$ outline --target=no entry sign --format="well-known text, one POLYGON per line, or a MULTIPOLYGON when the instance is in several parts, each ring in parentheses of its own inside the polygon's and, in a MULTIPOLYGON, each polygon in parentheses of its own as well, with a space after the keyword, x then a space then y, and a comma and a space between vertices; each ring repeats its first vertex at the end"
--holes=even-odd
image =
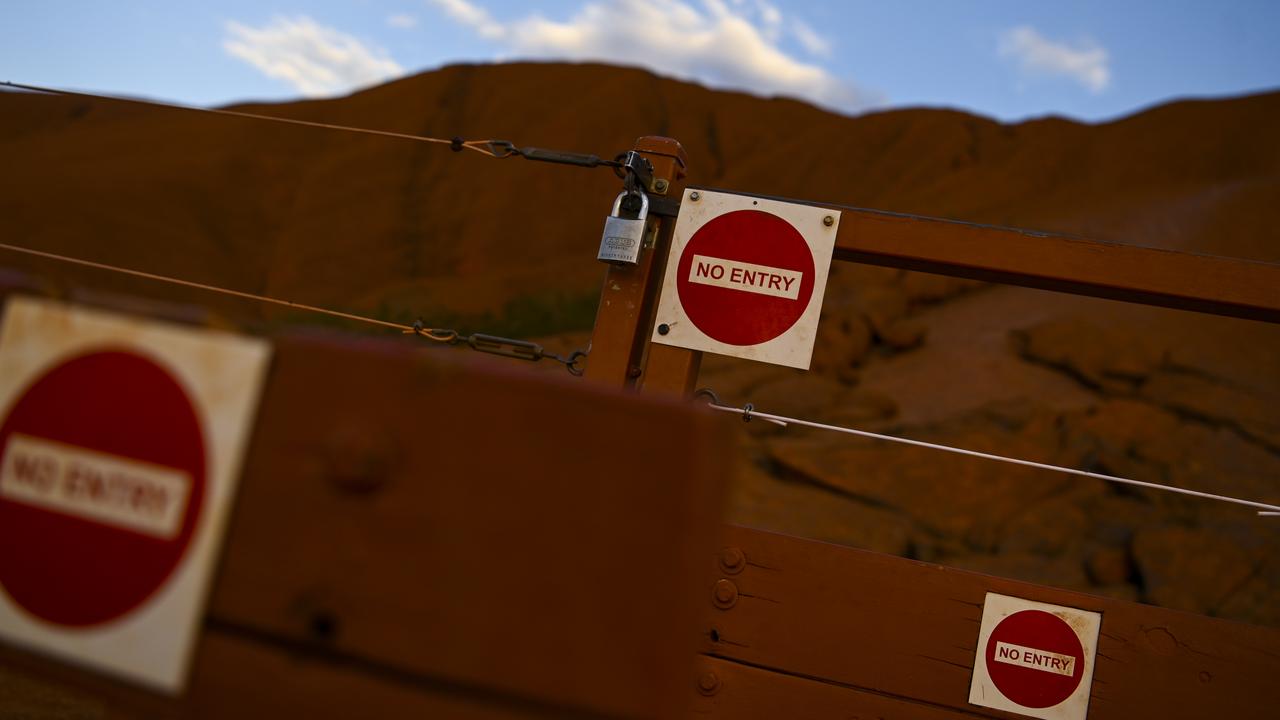
POLYGON ((1086 718, 1101 616, 1097 613, 988 593, 985 600, 969 701, 974 704, 1046 719, 1086 718))
POLYGON ((224 334, 178 327, 24 298, 9 300, 0 329, 0 637, 172 691, 180 690, 260 387, 268 351, 264 342, 224 334))
POLYGON ((205 451, 201 425, 191 401, 172 375, 146 356, 119 350, 97 350, 56 363, 17 398, 0 428, 0 548, 29 547, 25 552, 0 551, 0 584, 12 600, 32 615, 52 624, 70 627, 91 626, 117 619, 139 606, 161 586, 184 555, 201 514, 205 480, 205 451))
POLYGON ((687 190, 675 228, 652 341, 660 343, 808 369, 839 219, 838 211, 739 195, 701 190, 687 190))

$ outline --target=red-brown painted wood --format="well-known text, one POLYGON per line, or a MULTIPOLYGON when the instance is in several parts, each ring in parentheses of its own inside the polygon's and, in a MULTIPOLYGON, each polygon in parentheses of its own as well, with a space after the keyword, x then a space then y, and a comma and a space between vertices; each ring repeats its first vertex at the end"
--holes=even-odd
POLYGON ((1280 264, 1115 243, 1035 231, 864 209, 812 201, 777 199, 839 210, 841 217, 834 254, 836 260, 889 267, 1270 322, 1280 322, 1280 264))
POLYGON ((955 711, 1002 717, 1015 716, 969 705, 967 701, 984 596, 987 591, 1103 613, 1089 713, 1091 719, 1150 717, 1159 718, 1268 717, 1280 703, 1280 631, 1030 584, 879 554, 730 526, 723 536, 724 549, 715 561, 716 577, 704 590, 707 622, 701 633, 704 654, 789 676, 796 676, 955 711), (729 607, 714 602, 715 582, 731 583, 735 598, 729 607), (741 564, 724 560, 741 557, 741 564))
POLYGON ((701 656, 696 677, 691 680, 693 695, 688 718, 732 718, 740 720, 775 720, 779 718, 801 718, 819 720, 970 720, 975 717, 993 717, 954 710, 910 699, 893 697, 823 681, 754 667, 718 657, 701 656))
POLYGON ((411 717, 445 717, 463 720, 504 720, 518 718, 555 718, 559 711, 467 692, 445 684, 388 674, 364 663, 285 648, 214 629, 203 632, 190 688, 182 698, 171 699, 95 674, 13 649, 0 647, 0 717, 48 720, 140 720, 144 718, 186 718, 216 720, 223 718, 307 718, 311 720, 347 720, 354 718, 411 717))
MULTIPOLYGON (((188 695, 173 701, 14 647, 3 647, 0 659, 118 716, 237 716, 262 708, 314 707, 308 688, 327 684, 383 697, 370 707, 445 708, 432 695, 457 696, 488 710, 562 716, 670 717, 683 709, 685 683, 696 658, 697 590, 705 578, 704 556, 715 548, 732 428, 689 405, 530 371, 520 363, 405 339, 380 340, 303 332, 278 338, 218 571, 188 695)), ((0 716, 30 696, 36 682, 8 704, 0 687, 0 716)))
MULTIPOLYGON (((650 223, 657 226, 654 247, 642 250, 638 264, 633 267, 610 266, 607 271, 598 308, 585 375, 590 380, 614 387, 632 387, 641 378, 645 367, 645 354, 674 224, 676 218, 651 216, 650 223)), ((686 153, 679 143, 669 138, 657 137, 641 137, 637 141, 634 149, 653 164, 653 179, 667 181, 666 196, 678 198, 682 195, 685 184, 686 153)))
POLYGON ((839 207, 842 213, 835 253, 836 259, 1126 301, 1270 322, 1280 322, 1280 265, 1099 241, 1021 230, 839 207))

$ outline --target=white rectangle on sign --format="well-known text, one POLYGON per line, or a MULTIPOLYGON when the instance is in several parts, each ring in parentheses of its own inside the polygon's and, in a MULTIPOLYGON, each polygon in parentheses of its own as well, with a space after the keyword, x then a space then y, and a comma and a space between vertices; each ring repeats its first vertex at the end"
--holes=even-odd
POLYGON ((192 482, 186 472, 30 436, 13 433, 3 450, 4 463, 0 470, 0 496, 40 508, 118 527, 161 539, 170 539, 178 533, 185 513, 192 482))
POLYGON ((995 661, 1007 664, 1069 676, 1073 676, 1075 658, 1055 653, 1001 641, 997 641, 994 657, 995 661))
POLYGON ((796 271, 701 255, 693 255, 688 281, 696 283, 791 299, 798 299, 803 274, 796 271))

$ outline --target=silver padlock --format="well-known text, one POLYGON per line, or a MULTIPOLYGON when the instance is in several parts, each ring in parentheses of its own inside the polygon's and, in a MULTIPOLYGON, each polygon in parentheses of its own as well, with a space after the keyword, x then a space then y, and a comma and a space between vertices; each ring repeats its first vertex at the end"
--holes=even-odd
POLYGON ((622 200, 629 194, 625 191, 618 196, 613 205, 611 214, 607 219, 597 259, 614 265, 633 265, 637 264, 645 233, 649 201, 646 194, 642 191, 636 190, 641 199, 641 207, 638 218, 634 219, 619 217, 622 200))

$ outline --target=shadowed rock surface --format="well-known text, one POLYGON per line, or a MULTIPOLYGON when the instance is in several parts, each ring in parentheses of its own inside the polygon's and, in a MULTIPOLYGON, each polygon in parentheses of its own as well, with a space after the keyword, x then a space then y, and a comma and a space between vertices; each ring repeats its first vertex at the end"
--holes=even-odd
MULTIPOLYGON (((533 337, 567 349, 585 344, 602 272, 593 254, 618 182, 608 173, 450 152, 443 147, 169 111, 24 94, 0 94, 0 235, 2 241, 380 317, 533 337)), ((954 111, 906 110, 843 118, 797 102, 714 91, 632 70, 586 65, 454 66, 334 100, 242 106, 249 111, 443 137, 458 135, 609 155, 647 134, 675 136, 687 147, 693 184, 1090 236, 1097 239, 1279 261, 1280 94, 1170 104, 1101 126, 1050 118, 1009 125, 954 111)), ((1280 329, 1271 326, 842 263, 833 269, 811 374, 708 356, 701 381, 731 403, 752 402, 760 409, 1207 491, 1280 502, 1280 329)), ((1254 622, 1280 625, 1280 524, 1243 509, 929 451, 753 422, 729 513, 735 522, 1039 582, 1254 622)), ((52 290, 73 285, 213 308, 236 323, 277 324, 303 319, 277 309, 6 255, 0 262, 50 279, 52 290)))

